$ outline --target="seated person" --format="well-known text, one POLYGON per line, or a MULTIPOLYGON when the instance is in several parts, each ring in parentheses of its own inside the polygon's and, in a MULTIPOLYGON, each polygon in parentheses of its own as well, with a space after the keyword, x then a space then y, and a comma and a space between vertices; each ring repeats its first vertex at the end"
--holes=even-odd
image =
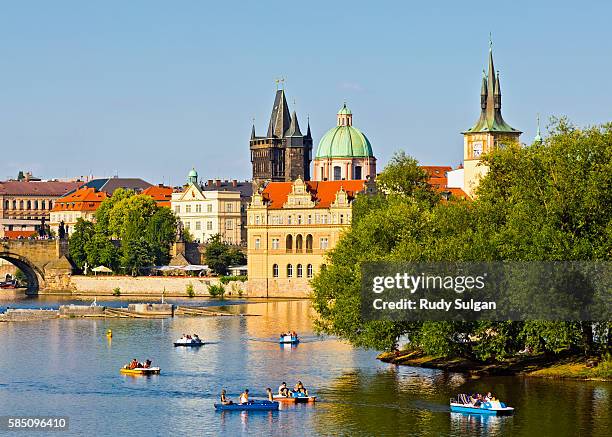
POLYGON ((129 367, 129 369, 133 369, 137 368, 139 364, 137 360, 135 358, 130 362, 129 367))
POLYGON ((308 392, 301 381, 298 381, 297 386, 296 384, 297 392, 297 393, 303 395, 308 396, 308 392))
POLYGON ((150 368, 151 366, 151 360, 147 359, 143 365, 143 368, 150 368))
POLYGON ((285 381, 279 386, 278 393, 281 396, 288 397, 289 395, 289 390, 285 381))
POLYGON ((494 396, 491 396, 491 397, 489 401, 491 408, 498 409, 498 408, 502 408, 501 402, 494 396))
POLYGON ((249 390, 247 389, 245 389, 243 393, 240 395, 239 399, 239 403, 241 404, 245 404, 249 403, 249 390))
POLYGON ((269 402, 270 401, 274 401, 274 400, 271 388, 267 388, 266 390, 269 402))
POLYGON ((193 335, 193 340, 195 340, 197 342, 201 341, 200 340, 198 335, 196 334, 193 335))
POLYGON ((226 390, 222 388, 220 396, 220 401, 222 405, 231 405, 234 403, 226 397, 226 390))

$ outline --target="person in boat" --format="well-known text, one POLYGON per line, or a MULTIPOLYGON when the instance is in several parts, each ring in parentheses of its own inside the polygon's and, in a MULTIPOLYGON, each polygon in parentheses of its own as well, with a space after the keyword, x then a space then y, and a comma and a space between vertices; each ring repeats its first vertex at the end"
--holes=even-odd
POLYGON ((198 344, 201 341, 198 335, 196 334, 194 334, 193 337, 193 341, 197 342, 198 344))
POLYGON ((291 334, 290 334, 292 338, 297 338, 297 333, 295 331, 291 331, 291 334))
POLYGON ((274 401, 273 394, 271 388, 267 388, 266 390, 269 402, 270 401, 274 401))
POLYGON ((220 401, 222 405, 232 405, 233 403, 233 401, 229 400, 226 396, 226 390, 222 388, 220 396, 220 401))
POLYGON ((296 394, 299 396, 308 396, 308 392, 301 381, 298 381, 294 388, 294 394, 296 394))
POLYGON ((139 365, 139 364, 135 357, 130 363, 128 367, 130 369, 134 369, 138 367, 139 365))
POLYGON ((143 365, 143 368, 150 368, 152 363, 150 359, 147 359, 143 365))
POLYGON ((278 391, 279 396, 289 397, 289 390, 287 386, 286 382, 281 382, 283 383, 279 386, 278 391))
POLYGON ((245 404, 249 403, 249 390, 247 389, 245 389, 243 393, 242 392, 239 398, 239 403, 241 404, 245 404))

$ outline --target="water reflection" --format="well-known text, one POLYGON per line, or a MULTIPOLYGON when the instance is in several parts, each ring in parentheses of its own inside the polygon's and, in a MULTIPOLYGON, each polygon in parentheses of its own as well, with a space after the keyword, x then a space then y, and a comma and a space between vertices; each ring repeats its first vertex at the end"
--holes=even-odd
POLYGON ((247 317, 179 317, 171 319, 101 319, 93 320, 69 319, 30 323, 0 324, 0 410, 5 414, 59 414, 71 416, 71 435, 100 435, 139 434, 163 435, 184 433, 210 435, 264 434, 292 436, 317 435, 383 436, 404 435, 511 435, 515 436, 550 435, 606 435, 612 424, 610 409, 612 383, 560 381, 515 378, 482 378, 475 381, 462 375, 383 364, 375 360, 375 352, 355 349, 335 339, 316 337, 311 326, 312 309, 306 301, 293 301, 227 306, 231 312, 255 314, 247 317), (234 401, 242 390, 248 387, 254 397, 264 397, 266 386, 275 389, 283 380, 292 386, 299 378, 319 400, 316 404, 282 405, 279 412, 214 412, 213 405, 222 387, 234 401), (481 417, 477 415, 450 414, 447 402, 459 392, 492 391, 517 409, 514 417, 481 417), (134 357, 140 360, 150 358, 163 369, 160 376, 132 377, 119 375, 119 368, 134 357), (201 348, 175 348, 172 343, 184 333, 197 334, 207 343, 201 348), (296 347, 278 345, 278 333, 289 329, 297 331, 304 340, 296 347), (105 335, 108 329, 114 332, 111 340, 105 335))

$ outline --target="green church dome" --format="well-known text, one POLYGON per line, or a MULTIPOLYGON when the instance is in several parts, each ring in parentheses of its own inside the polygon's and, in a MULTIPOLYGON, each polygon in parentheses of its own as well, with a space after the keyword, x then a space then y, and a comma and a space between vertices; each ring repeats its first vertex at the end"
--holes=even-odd
POLYGON ((196 170, 192 168, 192 170, 188 173, 188 177, 190 178, 193 177, 197 178, 198 176, 198 174, 196 170))
POLYGON ((338 126, 331 129, 323 136, 319 143, 315 158, 349 158, 374 157, 372 147, 366 136, 360 131, 352 126, 352 113, 345 103, 338 113, 338 126))

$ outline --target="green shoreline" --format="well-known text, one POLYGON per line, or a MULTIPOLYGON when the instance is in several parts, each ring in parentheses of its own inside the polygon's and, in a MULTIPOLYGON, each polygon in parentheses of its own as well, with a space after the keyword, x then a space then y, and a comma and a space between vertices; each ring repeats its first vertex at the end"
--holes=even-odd
POLYGON ((531 356, 515 357, 502 361, 497 361, 484 363, 461 357, 436 357, 427 355, 420 351, 398 351, 394 352, 383 352, 376 357, 381 361, 392 364, 435 369, 467 374, 473 377, 490 376, 509 376, 518 375, 530 377, 585 380, 612 381, 612 363, 605 361, 597 362, 601 357, 586 357, 582 355, 567 354, 553 355, 540 354, 531 356))

